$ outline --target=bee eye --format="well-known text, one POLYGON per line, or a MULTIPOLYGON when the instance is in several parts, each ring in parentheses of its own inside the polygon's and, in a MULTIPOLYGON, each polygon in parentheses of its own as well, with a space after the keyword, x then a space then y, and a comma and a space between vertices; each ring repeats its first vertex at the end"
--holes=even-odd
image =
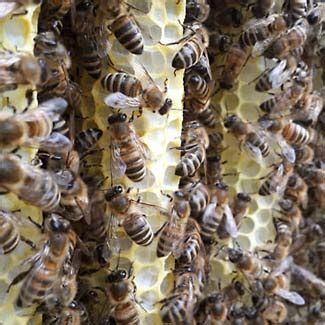
POLYGON ((116 116, 116 114, 114 114, 108 117, 108 122, 110 125, 115 123, 117 119, 116 116))
POLYGON ((123 122, 127 120, 127 115, 125 114, 121 114, 120 119, 121 122, 123 122))
POLYGON ((126 278, 127 274, 128 273, 124 270, 123 269, 120 273, 121 277, 126 278))
POLYGON ((173 99, 167 98, 165 102, 168 106, 172 106, 173 103, 172 100, 173 99))
POLYGON ((123 187, 121 186, 117 186, 115 190, 115 192, 119 194, 123 192, 123 187))

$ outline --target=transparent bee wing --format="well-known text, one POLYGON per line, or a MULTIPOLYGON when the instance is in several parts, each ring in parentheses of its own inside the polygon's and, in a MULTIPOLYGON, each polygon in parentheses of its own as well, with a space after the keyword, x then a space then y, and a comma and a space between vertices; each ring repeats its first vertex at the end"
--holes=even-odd
POLYGON ((40 141, 40 149, 52 153, 64 153, 69 152, 72 148, 73 145, 69 138, 58 132, 52 132, 50 136, 40 141))
POLYGON ((247 153, 255 160, 257 161, 261 161, 263 158, 261 150, 257 147, 248 142, 245 142, 244 144, 244 148, 245 148, 247 153))
POLYGON ((131 137, 132 139, 136 144, 140 153, 142 154, 142 156, 145 160, 149 160, 151 156, 151 153, 149 147, 142 141, 139 138, 133 129, 131 129, 131 137))
POLYGON ((143 186, 146 188, 150 187, 154 184, 155 180, 155 177, 151 170, 150 171, 147 167, 146 169, 146 173, 144 179, 140 182, 137 183, 137 187, 139 187, 139 188, 143 186))
POLYGON ((282 288, 278 288, 275 292, 277 295, 290 302, 296 305, 301 306, 305 304, 305 300, 304 299, 301 295, 296 292, 292 291, 288 291, 282 288))
POLYGON ((282 60, 281 62, 271 69, 271 70, 269 74, 269 81, 270 79, 272 85, 272 89, 275 88, 279 88, 289 77, 291 73, 291 71, 287 69, 286 68, 287 64, 287 60, 282 60))
POLYGON ((283 138, 279 138, 278 141, 278 143, 281 148, 282 154, 289 162, 294 163, 296 159, 296 156, 295 151, 283 138))
POLYGON ((224 214, 226 218, 225 227, 225 228, 227 232, 232 238, 236 238, 237 236, 237 226, 232 212, 228 204, 227 204, 223 206, 224 210, 224 214))
POLYGON ((111 170, 112 176, 117 177, 117 178, 123 176, 125 173, 127 167, 125 163, 122 159, 120 155, 120 152, 119 147, 113 144, 112 143, 111 158, 111 170))
POLYGON ((209 203, 206 207, 202 215, 202 221, 204 222, 208 220, 213 216, 216 214, 216 203, 209 203))
POLYGON ((292 256, 289 256, 287 257, 281 261, 281 262, 270 274, 275 276, 283 273, 290 269, 292 265, 293 260, 292 256))
POLYGON ((4 2, 0 3, 0 19, 4 18, 5 17, 12 12, 19 8, 19 3, 18 3, 14 1, 11 2, 7 1, 9 2, 4 2))
POLYGON ((273 39, 272 37, 260 42, 257 42, 252 49, 252 53, 251 54, 254 58, 262 55, 265 50, 270 46, 273 41, 273 39))
POLYGON ((127 109, 131 110, 135 110, 139 108, 141 106, 141 102, 139 97, 129 97, 119 92, 115 92, 105 97, 104 101, 107 106, 117 109, 127 110, 127 109))
POLYGON ((142 83, 146 83, 148 87, 148 84, 155 84, 154 80, 153 79, 147 70, 144 66, 144 65, 134 62, 133 65, 134 70, 136 75, 142 83))

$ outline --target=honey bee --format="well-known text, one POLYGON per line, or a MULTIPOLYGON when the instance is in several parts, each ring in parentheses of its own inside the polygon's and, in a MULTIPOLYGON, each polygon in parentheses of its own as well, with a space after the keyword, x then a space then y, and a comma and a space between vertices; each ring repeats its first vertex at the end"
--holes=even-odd
POLYGON ((274 222, 276 230, 275 245, 273 252, 271 254, 271 258, 277 261, 281 261, 286 258, 289 254, 291 245, 292 245, 293 239, 293 233, 290 225, 287 223, 283 221, 275 219, 274 222))
POLYGON ((257 279, 263 276, 264 272, 265 274, 266 267, 262 261, 255 256, 251 255, 250 253, 246 252, 239 248, 229 248, 228 251, 229 258, 230 262, 234 263, 235 265, 237 270, 243 273, 249 279, 257 279))
MULTIPOLYGON (((297 62, 296 58, 292 56, 288 56, 286 59, 282 60, 272 68, 268 69, 260 75, 257 81, 255 87, 255 91, 262 92, 281 87, 295 71, 297 66, 297 62)), ((272 109, 276 107, 272 107, 272 109)))
POLYGON ((145 215, 138 211, 135 206, 135 202, 128 197, 123 187, 119 185, 111 188, 105 193, 105 198, 108 203, 108 206, 113 215, 117 217, 122 220, 122 225, 124 229, 127 234, 135 243, 139 245, 146 246, 150 245, 153 239, 153 232, 151 227, 145 215))
POLYGON ((130 268, 129 273, 121 269, 117 269, 113 271, 107 276, 106 281, 106 291, 109 298, 111 309, 111 314, 118 325, 119 324, 125 324, 136 325, 140 324, 139 314, 136 307, 135 286, 132 280, 132 268, 130 268))
POLYGON ((39 148, 39 150, 43 152, 43 151, 53 155, 57 157, 66 157, 68 154, 72 149, 73 145, 69 138, 68 138, 64 135, 58 132, 52 132, 50 136, 40 141, 39 148))
POLYGON ((298 174, 295 173, 289 177, 286 188, 284 192, 284 198, 288 198, 300 206, 304 209, 308 208, 307 207, 308 201, 308 187, 306 183, 298 174))
POLYGON ((81 154, 86 152, 92 149, 98 141, 99 141, 103 134, 102 130, 98 128, 89 128, 87 129, 82 131, 78 133, 77 137, 76 135, 75 146, 76 150, 81 154))
POLYGON ((312 147, 308 145, 304 144, 306 145, 298 146, 293 146, 293 147, 295 151, 296 158, 296 162, 299 164, 307 164, 312 162, 314 158, 314 151, 312 147))
POLYGON ((287 26, 286 22, 283 16, 278 14, 274 14, 264 19, 259 20, 253 19, 244 25, 244 30, 240 36, 239 41, 242 48, 250 46, 254 46, 257 42, 261 42, 266 40, 272 37, 275 37, 285 30, 287 26))
POLYGON ((11 14, 15 15, 20 13, 20 9, 21 9, 25 8, 23 7, 30 4, 37 4, 40 2, 37 0, 33 0, 35 1, 29 0, 14 0, 16 1, 5 0, 0 3, 0 19, 2 19, 11 14))
POLYGON ((104 76, 101 80, 101 84, 103 88, 112 93, 119 92, 129 97, 136 97, 140 95, 143 91, 141 82, 136 77, 126 73, 119 72, 117 73, 109 73, 104 76))
POLYGON ((243 19, 242 11, 235 7, 230 6, 232 7, 223 7, 217 8, 220 10, 212 10, 210 14, 209 18, 205 24, 209 29, 213 31, 218 29, 221 27, 228 27, 237 28, 241 26, 243 19))
POLYGON ((45 211, 51 211, 57 208, 61 197, 59 189, 51 173, 21 161, 18 157, 13 154, 2 154, 0 157, 0 186, 6 190, 14 193, 22 200, 41 208, 45 211))
POLYGON ((305 17, 308 9, 308 3, 312 3, 312 2, 305 0, 285 0, 283 6, 284 11, 288 14, 288 18, 290 22, 294 22, 301 18, 301 17, 305 17))
POLYGON ((25 85, 29 85, 34 86, 42 84, 44 82, 48 72, 46 67, 43 61, 29 54, 16 54, 10 51, 2 51, 0 54, 0 92, 2 92, 16 89, 18 84, 25 85))
POLYGON ((179 324, 192 324, 193 320, 193 316, 194 310, 197 300, 195 293, 195 286, 193 278, 194 274, 190 272, 186 272, 176 277, 173 291, 171 296, 161 301, 162 305, 160 313, 163 322, 174 325, 179 324))
POLYGON ((189 188, 186 188, 186 193, 188 196, 189 201, 191 209, 191 215, 195 217, 199 215, 206 207, 210 200, 210 191, 208 187, 203 183, 199 181, 198 182, 192 183, 189 188))
POLYGON ((277 38, 275 40, 267 49, 264 53, 265 58, 277 58, 282 59, 288 56, 291 51, 301 47, 305 44, 308 35, 309 29, 309 24, 305 18, 301 18, 295 23, 293 27, 288 30, 283 34, 282 34, 277 38))
POLYGON ((231 45, 231 46, 227 52, 226 51, 224 66, 219 84, 222 89, 228 90, 232 88, 240 73, 247 62, 249 53, 248 53, 247 49, 243 49, 239 44, 235 43, 231 45))
POLYGON ((209 34, 209 45, 208 50, 207 48, 209 54, 217 55, 219 53, 225 53, 229 50, 231 45, 233 41, 232 41, 231 37, 225 34, 221 34, 216 32, 213 32, 209 34))
POLYGON ((186 200, 186 196, 180 191, 176 191, 173 196, 173 205, 169 216, 169 220, 162 226, 157 246, 157 256, 162 257, 166 256, 172 253, 176 255, 178 254, 180 245, 183 241, 186 229, 187 222, 191 211, 189 202, 186 200))
POLYGON ((175 55, 172 60, 172 67, 178 70, 183 69, 187 69, 193 66, 198 63, 208 45, 209 37, 206 30, 202 27, 196 29, 194 34, 187 36, 184 41, 181 48, 175 55))
POLYGON ((213 184, 221 181, 222 180, 221 169, 221 164, 222 164, 220 155, 208 155, 207 158, 207 173, 206 171, 207 177, 207 183, 209 184, 213 184))
POLYGON ((0 114, 0 148, 23 146, 35 146, 42 140, 50 136, 53 129, 53 122, 57 121, 66 109, 67 107, 67 102, 61 98, 54 98, 41 104, 34 110, 23 113, 13 115, 9 115, 4 113, 0 114))
MULTIPOLYGON (((140 80, 131 80, 123 79, 117 87, 110 86, 110 88, 116 88, 117 92, 114 92, 106 97, 105 100, 106 105, 114 108, 123 109, 140 109, 140 114, 142 111, 142 107, 149 107, 154 113, 157 109, 160 115, 164 115, 168 113, 172 107, 172 100, 169 98, 165 98, 164 93, 168 92, 165 84, 165 89, 163 93, 156 84, 144 66, 134 65, 134 66, 141 81, 141 85, 137 85, 136 81, 140 80), (129 96, 139 92, 140 94, 135 97, 129 96), (125 95, 126 91, 129 95, 125 95)), ((114 81, 112 78, 111 85, 114 81)))
POLYGON ((289 199, 281 199, 278 203, 280 210, 274 210, 277 211, 280 215, 280 219, 290 224, 292 230, 297 231, 298 231, 302 218, 302 212, 300 208, 299 208, 297 204, 289 199))
POLYGON ((265 137, 261 130, 255 130, 252 125, 248 123, 243 121, 236 115, 228 115, 224 120, 224 125, 234 136, 238 138, 241 142, 244 141, 244 148, 252 155, 254 159, 260 160, 264 157, 268 156, 270 152, 269 144, 265 141, 265 137))
POLYGON ((305 180, 308 185, 315 185, 324 184, 325 182, 325 173, 324 169, 306 165, 301 165, 303 166, 297 166, 297 171, 300 176, 305 180))
POLYGON ((132 182, 141 182, 147 175, 148 177, 150 173, 145 166, 145 161, 150 157, 148 148, 138 137, 133 127, 126 122, 127 116, 126 114, 116 113, 109 116, 108 121, 111 132, 111 143, 112 175, 119 177, 125 174, 132 182))
POLYGON ((211 128, 211 129, 215 128, 218 122, 218 118, 216 114, 217 111, 218 113, 217 107, 211 104, 209 105, 205 105, 205 106, 204 110, 197 113, 196 116, 196 117, 201 124, 207 128, 211 128))
POLYGON ((274 168, 269 174, 261 179, 266 179, 265 180, 260 187, 258 191, 259 195, 266 196, 270 195, 274 193, 281 195, 285 189, 287 182, 293 171, 293 164, 284 158, 282 161, 274 166, 274 168))
POLYGON ((203 23, 208 18, 210 11, 210 7, 206 0, 191 0, 186 3, 186 14, 184 22, 185 24, 193 22, 198 22, 203 23))
POLYGON ((203 126, 197 121, 191 121, 186 123, 183 127, 182 134, 183 142, 180 148, 184 154, 181 158, 181 160, 176 167, 175 174, 179 176, 189 176, 194 175, 201 165, 205 160, 206 156, 206 150, 209 145, 209 138, 207 132, 203 126))
POLYGON ((236 225, 239 226, 242 220, 246 214, 248 210, 251 200, 251 198, 248 194, 244 193, 237 193, 236 197, 233 200, 230 205, 230 208, 235 219, 236 225))
POLYGON ((325 19, 325 7, 324 3, 318 3, 317 6, 308 13, 307 19, 310 25, 312 25, 321 24, 325 19))
MULTIPOLYGON (((56 282, 63 271, 66 264, 71 260, 73 252, 77 242, 77 237, 75 233, 71 228, 70 222, 56 215, 52 215, 46 224, 50 228, 47 230, 48 234, 48 238, 43 247, 40 251, 26 261, 32 264, 31 269, 24 274, 25 277, 16 302, 18 307, 27 307, 35 304, 39 304, 43 303, 51 291, 56 282)), ((10 286, 20 279, 21 275, 17 277, 10 286)))
POLYGON ((275 2, 274 0, 256 0, 254 6, 252 7, 252 11, 255 17, 257 18, 261 18, 267 16, 272 10, 274 6, 275 2))

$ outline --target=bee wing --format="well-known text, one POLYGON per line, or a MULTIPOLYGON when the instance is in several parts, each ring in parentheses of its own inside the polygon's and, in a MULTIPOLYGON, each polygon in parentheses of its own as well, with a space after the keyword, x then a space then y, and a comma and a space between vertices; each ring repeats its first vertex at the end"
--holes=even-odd
POLYGON ((292 291, 288 291, 282 288, 278 288, 275 292, 277 295, 290 302, 296 305, 301 306, 305 304, 305 300, 304 299, 301 295, 296 292, 292 291))
POLYGON ((287 60, 281 60, 276 66, 272 68, 269 74, 269 81, 270 79, 272 85, 272 89, 275 88, 279 88, 289 77, 291 73, 291 71, 287 69, 286 68, 287 64, 287 60))
POLYGON ((289 256, 287 257, 281 261, 281 262, 270 274, 275 276, 283 273, 290 269, 292 265, 293 260, 292 256, 289 256))
POLYGON ((215 215, 216 213, 216 203, 209 203, 206 207, 202 215, 202 221, 204 222, 208 220, 209 220, 211 215, 215 215))
POLYGON ((15 10, 20 7, 19 3, 18 3, 14 1, 10 2, 11 1, 5 2, 7 1, 0 3, 0 19, 4 18, 5 17, 9 14, 15 10))
POLYGON ((279 138, 278 141, 278 143, 281 148, 282 154, 289 162, 294 163, 296 159, 296 156, 295 151, 283 138, 279 138))
POLYGON ((245 148, 247 152, 254 160, 261 161, 263 158, 261 150, 257 147, 248 142, 245 142, 244 144, 244 148, 245 148))
POLYGON ((112 175, 116 176, 117 178, 120 177, 124 175, 127 167, 125 163, 122 159, 120 155, 120 151, 118 146, 112 143, 111 156, 111 171, 112 175))
POLYGON ((151 153, 149 147, 142 141, 139 138, 133 129, 131 131, 131 135, 132 139, 136 144, 138 148, 138 149, 142 155, 145 160, 149 160, 151 156, 151 153))
MULTIPOLYGON (((136 75, 142 83, 144 82, 148 84, 155 84, 154 80, 153 79, 147 70, 144 66, 143 64, 140 64, 136 62, 133 65, 134 70, 136 75)), ((142 86, 144 86, 143 84, 142 86)))
POLYGON ((236 238, 237 236, 237 226, 232 212, 228 204, 227 204, 223 206, 224 210, 224 214, 226 218, 225 223, 225 228, 227 232, 232 238, 236 238))
POLYGON ((104 101, 107 106, 117 109, 127 109, 134 110, 138 109, 141 105, 141 102, 139 97, 129 97, 119 92, 115 92, 105 97, 104 101))
POLYGON ((69 138, 58 132, 52 132, 50 136, 40 141, 40 149, 52 153, 65 153, 69 152, 72 148, 73 145, 69 138))
POLYGON ((251 56, 255 58, 256 57, 261 56, 266 49, 270 46, 273 41, 273 39, 272 37, 263 41, 257 42, 252 49, 252 51, 251 56))

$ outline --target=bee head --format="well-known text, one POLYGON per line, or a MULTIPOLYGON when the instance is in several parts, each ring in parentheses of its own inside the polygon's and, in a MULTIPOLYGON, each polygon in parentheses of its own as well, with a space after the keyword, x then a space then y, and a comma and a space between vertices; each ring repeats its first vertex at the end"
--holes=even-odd
POLYGON ((51 231, 56 232, 67 232, 70 230, 71 226, 70 222, 67 220, 58 215, 54 214, 52 214, 48 222, 48 227, 51 231))
POLYGON ((115 186, 111 188, 107 191, 105 195, 105 199, 108 201, 110 201, 117 196, 122 193, 123 193, 124 190, 122 186, 120 185, 116 185, 118 186, 115 186))
POLYGON ((114 283, 122 281, 126 279, 128 274, 125 270, 114 270, 116 271, 112 271, 107 277, 107 282, 114 283))
POLYGON ((237 196, 238 199, 246 202, 250 202, 251 200, 251 198, 248 194, 244 193, 238 193, 237 196))
POLYGON ((127 118, 127 115, 123 113, 115 113, 111 115, 108 118, 108 123, 111 125, 117 123, 121 123, 126 122, 127 118))
POLYGON ((227 116, 224 120, 224 125, 226 128, 230 128, 239 120, 237 116, 235 114, 227 116))

